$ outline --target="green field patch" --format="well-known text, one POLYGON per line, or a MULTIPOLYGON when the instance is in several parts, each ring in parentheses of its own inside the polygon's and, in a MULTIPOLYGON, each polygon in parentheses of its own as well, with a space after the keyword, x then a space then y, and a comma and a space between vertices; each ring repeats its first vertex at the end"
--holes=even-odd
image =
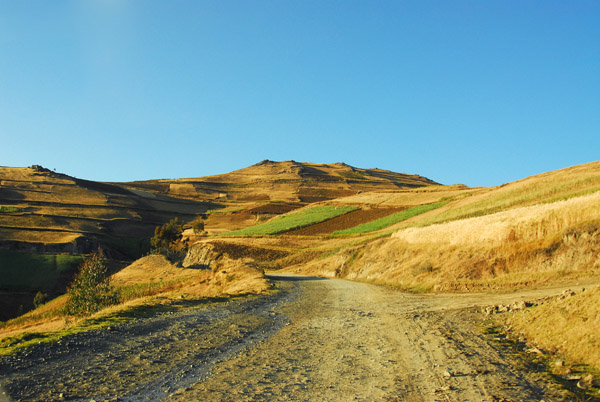
POLYGON ((449 203, 446 201, 436 203, 421 205, 401 211, 379 219, 369 222, 341 231, 337 231, 332 234, 334 236, 343 235, 360 234, 367 233, 383 229, 387 227, 424 213, 438 208, 449 203))
POLYGON ((0 205, 0 213, 13 213, 20 212, 21 210, 21 208, 13 206, 10 206, 0 205))
POLYGON ((222 234, 225 236, 241 236, 264 235, 274 235, 308 226, 348 213, 357 209, 357 207, 351 206, 334 206, 327 205, 323 206, 318 206, 287 214, 264 223, 250 227, 222 234))
POLYGON ((82 257, 65 254, 43 254, 23 253, 8 251, 0 251, 0 287, 15 288, 47 289, 53 288, 60 277, 65 275, 65 273, 74 271, 82 262, 82 257))

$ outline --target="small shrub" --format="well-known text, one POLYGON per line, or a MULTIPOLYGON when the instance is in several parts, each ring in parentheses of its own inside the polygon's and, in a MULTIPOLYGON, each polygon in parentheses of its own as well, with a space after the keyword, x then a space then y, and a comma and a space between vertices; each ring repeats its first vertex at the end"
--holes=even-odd
POLYGON ((45 303, 47 300, 48 295, 40 291, 38 291, 35 295, 33 301, 35 308, 37 308, 45 303))
POLYGON ((80 268, 73 281, 67 290, 69 297, 66 307, 67 314, 83 316, 91 314, 110 304, 114 304, 115 298, 112 287, 109 282, 110 278, 105 258, 98 252, 86 258, 80 268))
POLYGON ((199 220, 199 221, 193 223, 192 228, 195 234, 201 234, 205 229, 205 225, 203 221, 199 220))

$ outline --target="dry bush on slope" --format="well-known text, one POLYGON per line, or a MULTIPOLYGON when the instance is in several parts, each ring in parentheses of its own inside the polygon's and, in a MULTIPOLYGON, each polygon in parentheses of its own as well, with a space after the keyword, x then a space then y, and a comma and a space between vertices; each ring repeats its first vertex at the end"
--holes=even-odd
POLYGON ((363 248, 349 249, 323 260, 308 265, 303 271, 317 270, 322 274, 392 284, 415 290, 461 290, 520 287, 563 279, 600 274, 600 193, 552 204, 522 208, 518 210, 422 228, 411 228, 397 232, 393 238, 380 239, 363 248))

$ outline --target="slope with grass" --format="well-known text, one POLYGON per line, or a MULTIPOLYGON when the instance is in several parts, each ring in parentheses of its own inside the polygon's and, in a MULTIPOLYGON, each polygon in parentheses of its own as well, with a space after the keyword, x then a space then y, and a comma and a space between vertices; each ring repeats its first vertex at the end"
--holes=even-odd
POLYGON ((560 358, 573 362, 594 367, 596 371, 600 373, 600 316, 597 309, 600 304, 600 287, 595 287, 588 289, 577 287, 576 291, 568 291, 558 298, 552 298, 530 308, 512 312, 497 319, 513 333, 528 339, 531 344, 555 356, 553 367, 555 374, 568 374, 569 365, 561 362, 560 358))
POLYGON ((303 272, 317 271, 328 275, 386 283, 413 290, 460 290, 514 288, 587 277, 600 277, 600 192, 596 191, 596 183, 600 183, 600 163, 592 163, 532 177, 492 189, 484 189, 450 201, 447 205, 404 221, 392 236, 366 241, 343 248, 325 258, 294 268, 303 272))
POLYGON ((88 253, 103 245, 107 254, 120 259, 137 258, 143 250, 142 240, 151 236, 155 227, 176 216, 189 220, 211 208, 209 204, 129 191, 121 186, 87 181, 52 172, 40 167, 24 168, 12 168, 0 167, 0 202, 3 211, 0 215, 0 249, 22 252, 45 253, 66 253, 75 254, 88 253))

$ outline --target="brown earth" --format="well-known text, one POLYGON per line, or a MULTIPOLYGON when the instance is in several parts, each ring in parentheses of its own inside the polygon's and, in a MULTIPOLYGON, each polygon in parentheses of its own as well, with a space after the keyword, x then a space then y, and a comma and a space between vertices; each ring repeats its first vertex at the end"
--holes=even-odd
POLYGON ((493 344, 481 330, 482 306, 519 301, 559 293, 563 289, 531 290, 506 294, 407 295, 388 288, 356 282, 302 277, 275 276, 278 293, 208 305, 198 305, 115 326, 108 330, 76 334, 62 339, 60 343, 38 345, 12 356, 0 357, 0 386, 5 400, 46 401, 74 400, 279 401, 298 400, 323 401, 468 401, 563 401, 562 395, 524 370, 522 361, 493 344))
POLYGON ((387 216, 399 211, 406 209, 402 207, 397 207, 393 208, 371 208, 359 209, 337 217, 327 220, 323 222, 284 233, 287 235, 300 235, 305 236, 331 234, 336 231, 348 229, 356 226, 365 223, 387 216))

